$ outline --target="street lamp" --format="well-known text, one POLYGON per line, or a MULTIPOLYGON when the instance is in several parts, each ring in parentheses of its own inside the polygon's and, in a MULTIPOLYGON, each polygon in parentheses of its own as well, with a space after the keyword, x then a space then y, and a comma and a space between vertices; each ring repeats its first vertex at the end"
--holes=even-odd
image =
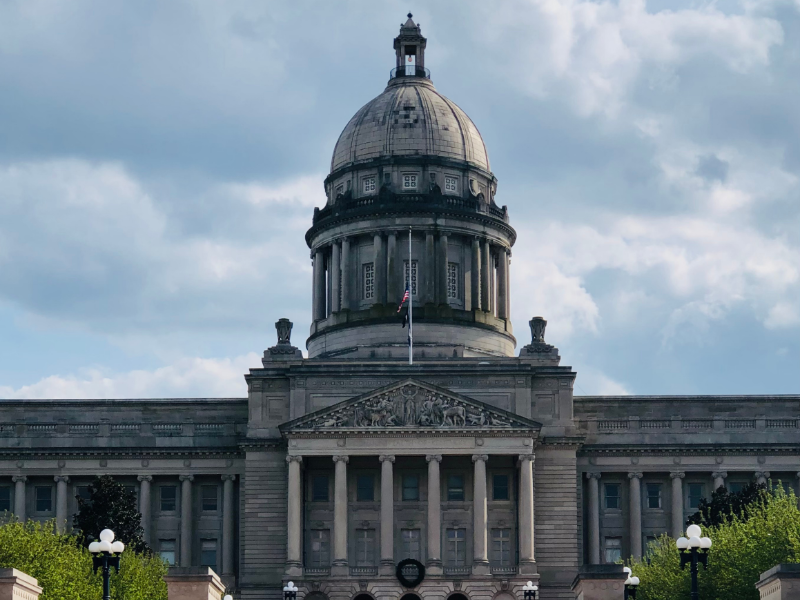
POLYGON ((233 598, 230 594, 226 594, 223 598, 223 600, 233 600, 233 598))
POLYGON ((688 562, 691 566, 691 600, 699 600, 697 577, 698 571, 698 563, 702 563, 705 569, 708 564, 708 550, 712 545, 711 539, 707 537, 700 537, 702 532, 698 525, 693 524, 688 527, 686 531, 688 537, 681 537, 676 541, 676 545, 680 552, 680 565, 682 569, 688 562))
POLYGON ((624 571, 628 576, 624 584, 624 599, 626 600, 630 599, 635 600, 636 596, 636 591, 640 581, 639 577, 632 576, 632 570, 628 567, 624 567, 624 571))
POLYGON ((297 594, 299 588, 290 580, 287 585, 283 587, 284 600, 296 600, 297 594))
POLYGON ((526 585, 523 586, 523 596, 524 600, 536 600, 537 593, 538 589, 538 585, 534 585, 532 581, 528 581, 526 585))
POLYGON ((104 529, 99 536, 101 540, 90 543, 88 550, 94 554, 93 559, 93 571, 96 573, 98 569, 102 567, 103 583, 103 600, 110 600, 110 568, 114 567, 116 572, 119 573, 120 555, 124 550, 124 544, 120 541, 114 541, 115 533, 109 529, 104 529))

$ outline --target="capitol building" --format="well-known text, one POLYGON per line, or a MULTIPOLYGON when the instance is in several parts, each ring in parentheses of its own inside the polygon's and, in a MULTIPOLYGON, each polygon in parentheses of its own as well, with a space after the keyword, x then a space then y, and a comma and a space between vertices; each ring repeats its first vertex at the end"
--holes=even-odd
POLYGON ((136 491, 147 541, 164 558, 177 566, 211 566, 243 600, 280 600, 285 582, 296 582, 299 600, 517 600, 526 581, 538 583, 540 600, 574 599, 571 585, 580 567, 646 555, 649 542, 663 533, 678 536, 701 500, 721 485, 733 491, 752 481, 776 480, 795 487, 800 473, 800 396, 573 396, 576 373, 546 337, 546 322, 532 305, 529 324, 510 321, 513 199, 503 206, 481 133, 466 113, 437 90, 425 60, 426 40, 410 15, 394 40, 395 67, 384 90, 355 113, 334 146, 330 172, 322 183, 328 201, 311 215, 306 238, 313 264, 312 322, 303 357, 288 319, 277 321, 277 340, 246 375, 246 398, 71 400, 0 400, 0 508, 27 519, 56 519, 61 528, 70 527, 77 502, 95 474, 110 474, 136 491), (413 328, 413 355, 409 361, 409 319, 413 328), (406 288, 410 296, 397 311, 406 288))

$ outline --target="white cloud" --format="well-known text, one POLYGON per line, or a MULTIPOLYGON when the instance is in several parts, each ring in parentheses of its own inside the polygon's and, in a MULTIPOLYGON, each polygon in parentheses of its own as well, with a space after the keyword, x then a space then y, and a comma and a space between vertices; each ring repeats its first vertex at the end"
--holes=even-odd
POLYGON ((582 366, 577 369, 579 376, 576 381, 576 395, 607 395, 611 396, 626 395, 630 395, 631 391, 622 383, 613 379, 604 373, 591 366, 582 366))
POLYGON ((57 399, 61 398, 80 399, 172 397, 246 397, 247 391, 243 375, 251 368, 261 367, 260 357, 255 352, 243 356, 216 359, 188 357, 176 360, 173 364, 152 370, 135 370, 113 374, 102 368, 88 368, 77 374, 48 376, 33 384, 15 388, 0 386, 0 397, 12 399, 57 399))
POLYGON ((776 304, 770 309, 764 322, 765 326, 770 329, 776 329, 800 325, 800 299, 795 298, 793 303, 783 301, 776 304))

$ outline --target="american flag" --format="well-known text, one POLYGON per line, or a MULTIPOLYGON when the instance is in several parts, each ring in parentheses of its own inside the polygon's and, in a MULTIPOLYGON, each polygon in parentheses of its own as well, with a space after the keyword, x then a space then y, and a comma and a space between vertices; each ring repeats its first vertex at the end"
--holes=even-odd
POLYGON ((407 285, 403 297, 397 311, 399 314, 401 310, 402 310, 403 306, 409 298, 409 289, 407 285))

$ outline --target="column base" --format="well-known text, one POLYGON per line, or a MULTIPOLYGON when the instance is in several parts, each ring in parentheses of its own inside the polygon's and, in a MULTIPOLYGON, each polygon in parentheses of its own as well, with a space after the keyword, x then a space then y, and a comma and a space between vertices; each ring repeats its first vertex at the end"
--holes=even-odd
POLYGON ((385 560, 382 559, 379 568, 379 574, 386 576, 394 576, 396 569, 396 567, 393 561, 385 560))
POLYGON ((289 577, 302 577, 303 573, 303 566, 301 562, 297 561, 287 561, 285 568, 285 575, 289 577))
POLYGON ((443 566, 441 560, 429 560, 426 565, 426 576, 431 575, 443 575, 443 566))
POLYGON ((538 575, 537 565, 535 561, 521 561, 518 566, 518 573, 521 575, 538 575))
POLYGON ((488 561, 474 561, 472 568, 472 573, 475 575, 490 575, 490 565, 488 561))
POLYGON ((334 561, 331 566, 330 575, 339 577, 349 576, 349 567, 347 561, 334 561))

